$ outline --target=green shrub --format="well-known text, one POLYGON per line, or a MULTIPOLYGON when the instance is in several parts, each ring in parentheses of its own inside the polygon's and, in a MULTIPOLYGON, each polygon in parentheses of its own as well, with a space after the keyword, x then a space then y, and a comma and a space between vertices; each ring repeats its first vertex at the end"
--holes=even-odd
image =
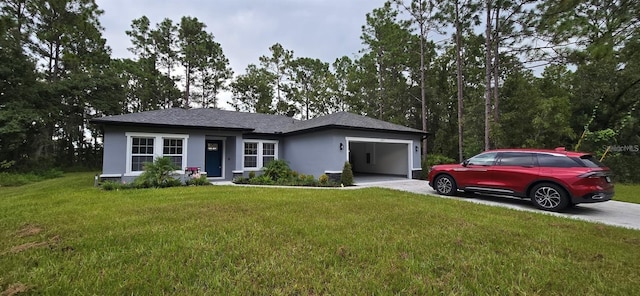
POLYGON ((427 167, 429 167, 440 164, 453 164, 458 162, 454 159, 440 154, 428 154, 426 163, 427 167))
POLYGON ((306 175, 304 179, 301 180, 301 184, 299 185, 306 186, 317 186, 317 184, 318 184, 313 175, 306 175))
POLYGON ((254 171, 250 171, 248 175, 249 179, 252 179, 256 177, 256 172, 254 171))
POLYGON ((341 181, 342 185, 346 186, 350 186, 353 185, 354 180, 352 168, 350 163, 347 160, 344 165, 341 177, 341 181))
POLYGON ((269 176, 265 174, 263 174, 261 175, 251 179, 249 179, 249 184, 256 185, 272 185, 275 183, 273 179, 269 176))
POLYGON ((186 185, 202 186, 211 185, 211 181, 210 183, 205 174, 195 178, 190 178, 190 179, 186 181, 186 185))
POLYGON ((136 187, 143 188, 155 187, 156 188, 173 187, 182 185, 182 182, 173 176, 177 175, 173 172, 178 169, 172 162, 170 158, 166 157, 157 157, 153 163, 146 163, 144 166, 145 171, 137 178, 135 180, 136 187))
POLYGON ((238 184, 250 184, 250 179, 248 178, 242 177, 238 177, 233 180, 233 183, 238 184))
POLYGON ((456 163, 458 162, 454 159, 440 154, 429 154, 428 153, 427 158, 426 162, 424 159, 421 161, 421 165, 422 169, 420 175, 420 179, 425 180, 426 180, 431 167, 435 165, 442 164, 449 164, 456 163))
POLYGON ((291 170, 288 164, 283 160, 273 160, 268 163, 263 169, 263 175, 269 176, 272 180, 276 181, 282 179, 288 179, 291 174, 291 170))
POLYGON ((318 179, 319 184, 324 185, 328 184, 329 178, 326 174, 322 174, 318 179))
POLYGON ((624 183, 629 183, 640 184, 640 175, 638 172, 638 168, 640 165, 640 155, 634 155, 618 153, 614 153, 609 155, 608 155, 603 159, 603 163, 610 168, 614 175, 613 176, 615 182, 624 183))
POLYGON ((122 189, 122 183, 113 181, 106 181, 102 183, 102 189, 105 190, 109 191, 122 189))

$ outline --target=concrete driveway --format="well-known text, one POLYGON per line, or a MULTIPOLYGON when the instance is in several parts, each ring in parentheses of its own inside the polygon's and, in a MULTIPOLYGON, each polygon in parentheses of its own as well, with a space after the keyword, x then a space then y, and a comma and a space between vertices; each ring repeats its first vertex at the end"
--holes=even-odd
POLYGON ((466 194, 455 197, 444 196, 436 194, 435 190, 429 186, 427 181, 402 179, 404 180, 379 180, 372 182, 360 182, 355 184, 359 187, 379 187, 400 190, 420 194, 426 194, 439 197, 448 198, 488 205, 496 206, 557 216, 611 225, 640 230, 640 204, 627 203, 613 200, 601 203, 589 204, 579 204, 575 207, 567 210, 561 213, 550 212, 537 209, 528 199, 489 196, 474 194, 466 194))

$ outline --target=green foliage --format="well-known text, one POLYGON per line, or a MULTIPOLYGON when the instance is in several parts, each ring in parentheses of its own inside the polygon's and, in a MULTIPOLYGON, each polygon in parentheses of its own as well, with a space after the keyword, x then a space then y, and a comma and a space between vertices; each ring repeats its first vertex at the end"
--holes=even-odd
POLYGON ((254 171, 250 171, 248 174, 248 178, 251 179, 255 178, 256 176, 256 172, 254 171))
POLYGON ((458 162, 454 159, 440 154, 428 154, 426 163, 427 167, 429 167, 440 164, 451 164, 456 163, 458 162))
POLYGON ((108 191, 116 191, 126 189, 131 189, 136 188, 136 184, 134 183, 126 183, 111 181, 104 181, 106 182, 102 182, 101 187, 103 190, 108 191))
POLYGON ((345 186, 349 186, 353 185, 354 181, 354 178, 352 169, 351 165, 348 161, 344 164, 341 176, 341 184, 345 186))
POLYGON ((281 179, 288 179, 291 175, 291 170, 289 166, 285 160, 277 159, 278 160, 273 160, 268 163, 263 169, 263 175, 267 176, 271 179, 277 181, 281 179))
POLYGON ((273 185, 277 182, 268 175, 264 174, 261 175, 254 178, 249 179, 249 184, 256 185, 273 185))
POLYGON ((422 167, 422 169, 420 175, 420 179, 424 180, 427 178, 430 168, 435 165, 442 164, 449 164, 456 163, 458 162, 454 159, 440 154, 428 154, 425 162, 424 158, 421 163, 422 167))
POLYGON ((232 182, 236 184, 250 184, 250 178, 242 177, 237 177, 233 179, 232 182))
POLYGON ((615 143, 618 135, 614 130, 610 129, 601 130, 590 132, 592 131, 587 130, 583 132, 583 137, 580 142, 581 145, 576 147, 581 151, 591 152, 597 155, 601 155, 604 153, 608 146, 616 144, 615 143))
POLYGON ((191 178, 186 181, 186 185, 202 186, 211 185, 211 182, 208 180, 206 175, 202 175, 195 178, 191 178))
MULTIPOLYGON (((611 169, 614 174, 614 182, 640 184, 640 152, 636 151, 637 152, 611 152, 606 155, 603 161, 604 164, 611 169)), ((617 195, 617 189, 616 191, 616 197, 617 195)))
POLYGON ((180 186, 181 185, 181 181, 173 177, 176 175, 174 171, 179 169, 172 162, 170 158, 166 157, 157 157, 153 163, 146 163, 144 166, 144 172, 138 177, 134 181, 137 187, 146 188, 152 187, 157 188, 180 186))
POLYGON ((16 161, 14 160, 9 161, 5 160, 4 160, 0 162, 0 169, 4 170, 8 170, 9 169, 16 164, 16 161))
POLYGON ((316 181, 313 175, 307 175, 302 179, 301 180, 301 184, 299 185, 306 186, 317 186, 318 184, 317 179, 316 181))
POLYGON ((328 184, 329 178, 326 174, 322 174, 318 179, 319 184, 324 185, 328 184))
MULTIPOLYGON (((236 184, 266 185, 296 186, 313 186, 332 187, 336 187, 340 185, 328 180, 328 176, 324 175, 326 179, 321 176, 320 178, 325 181, 323 183, 315 179, 313 175, 297 174, 299 173, 291 171, 288 175, 288 177, 281 177, 277 179, 272 178, 271 175, 264 173, 263 174, 253 178, 237 178, 232 181, 236 184)), ((281 167, 279 164, 277 167, 281 167)))

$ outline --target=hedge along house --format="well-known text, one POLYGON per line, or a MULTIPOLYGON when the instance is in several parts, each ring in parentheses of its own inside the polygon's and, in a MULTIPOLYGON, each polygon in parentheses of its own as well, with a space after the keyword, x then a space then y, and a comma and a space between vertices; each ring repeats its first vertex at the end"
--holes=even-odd
POLYGON ((235 177, 247 176, 249 171, 258 171, 270 161, 276 159, 283 159, 298 173, 319 177, 322 173, 339 179, 345 160, 352 164, 354 173, 381 174, 404 176, 408 178, 418 178, 421 170, 420 149, 422 139, 427 136, 426 132, 347 112, 340 112, 307 120, 298 120, 286 116, 207 109, 188 109, 174 108, 98 118, 91 121, 102 126, 104 133, 103 143, 104 149, 102 178, 130 182, 142 173, 144 163, 151 162, 158 156, 169 157, 179 169, 176 173, 185 176, 197 169, 211 180, 231 180, 235 177))

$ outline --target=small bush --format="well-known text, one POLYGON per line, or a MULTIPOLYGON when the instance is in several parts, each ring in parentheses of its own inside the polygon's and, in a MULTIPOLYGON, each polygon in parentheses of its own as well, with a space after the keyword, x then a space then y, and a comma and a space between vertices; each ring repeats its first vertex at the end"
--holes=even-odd
POLYGON ((182 185, 182 182, 174 177, 175 175, 174 171, 178 169, 172 162, 170 158, 166 157, 157 157, 153 163, 146 163, 144 167, 145 171, 134 181, 137 187, 142 188, 147 188, 151 187, 160 188, 178 186, 182 185))
POLYGON ((347 160, 344 165, 341 177, 341 181, 342 185, 346 186, 350 186, 353 185, 353 179, 354 179, 351 165, 347 160))
POLYGON ((440 154, 428 154, 425 162, 424 158, 421 162, 421 165, 422 169, 420 175, 420 179, 425 180, 427 179, 429 171, 432 166, 440 164, 449 164, 456 163, 456 160, 440 154))
POLYGON ((186 185, 201 186, 211 185, 211 181, 210 183, 205 174, 195 178, 192 178, 186 181, 186 185))
POLYGON ((313 175, 306 175, 304 179, 300 180, 303 182, 299 185, 306 186, 317 186, 317 182, 314 177, 313 175))
POLYGON ((319 184, 324 185, 328 184, 329 178, 326 174, 322 174, 318 179, 319 184))
POLYGON ((122 187, 123 187, 121 183, 112 181, 106 181, 102 183, 102 189, 105 190, 109 191, 122 189, 122 187))
POLYGON ((269 176, 265 174, 256 177, 249 180, 249 184, 258 185, 272 185, 275 183, 273 179, 269 176))
POLYGON ((440 164, 453 164, 458 162, 454 159, 440 154, 428 154, 426 163, 427 167, 429 167, 440 164))
POLYGON ((238 177, 233 180, 233 183, 238 184, 250 184, 250 179, 248 178, 242 177, 238 177))
POLYGON ((250 171, 248 175, 249 179, 252 179, 256 177, 256 172, 254 171, 250 171))
POLYGON ((282 179, 288 179, 291 174, 291 170, 288 164, 283 160, 273 160, 268 163, 263 169, 263 175, 269 176, 271 179, 276 181, 282 179))

